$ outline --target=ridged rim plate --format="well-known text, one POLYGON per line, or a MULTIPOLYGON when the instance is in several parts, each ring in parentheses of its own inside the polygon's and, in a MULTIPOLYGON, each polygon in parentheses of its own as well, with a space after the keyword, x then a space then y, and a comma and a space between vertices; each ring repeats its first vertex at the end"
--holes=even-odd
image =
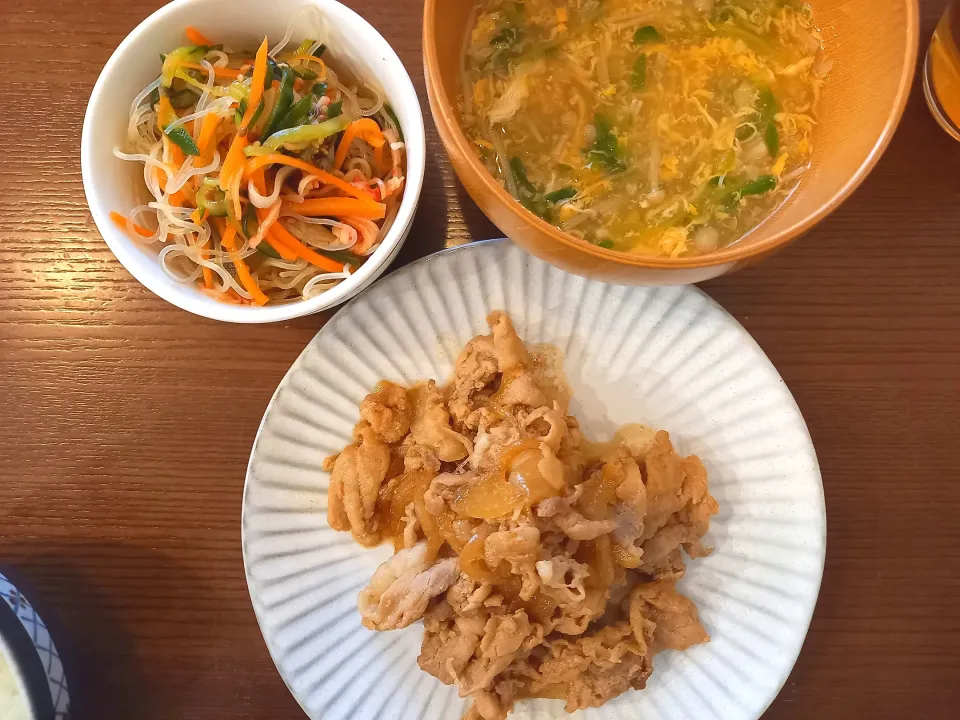
MULTIPOLYGON (((442 252, 396 272, 352 301, 322 328, 282 380, 266 412, 250 458, 243 504, 243 556, 253 605, 271 655, 290 689, 312 719, 385 718, 457 720, 466 706, 455 691, 417 668, 422 627, 378 634, 361 627, 355 599, 389 549, 364 550, 327 526, 325 457, 349 443, 361 399, 383 378, 407 383, 426 378, 446 379, 464 342, 486 329, 485 316, 493 309, 507 310, 527 343, 550 343, 564 350, 566 372, 574 393, 573 410, 590 438, 606 439, 619 424, 638 422, 668 430, 681 454, 697 453, 708 468, 711 490, 722 507, 705 540, 716 548, 711 557, 690 562, 680 588, 696 602, 712 641, 683 653, 667 652, 656 656, 654 673, 644 692, 630 692, 579 717, 602 720, 626 718, 756 720, 773 700, 794 665, 812 615, 823 571, 826 537, 825 505, 817 459, 802 416, 780 376, 747 332, 709 297, 693 287, 648 288, 608 285, 565 273, 505 242, 493 241, 442 252)), ((538 700, 519 703, 514 720, 564 718, 561 702, 538 700)))

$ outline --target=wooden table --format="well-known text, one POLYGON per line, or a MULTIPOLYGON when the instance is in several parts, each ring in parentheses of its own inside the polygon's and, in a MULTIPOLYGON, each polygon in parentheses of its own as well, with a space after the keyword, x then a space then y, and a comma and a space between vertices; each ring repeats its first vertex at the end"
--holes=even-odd
MULTIPOLYGON (((249 718, 301 718, 302 714, 275 670, 259 634, 244 581, 239 538, 241 495, 248 452, 266 403, 283 374, 330 314, 268 326, 232 326, 192 317, 150 294, 127 274, 100 239, 84 202, 79 165, 80 128, 87 98, 102 65, 125 34, 161 3, 156 0, 0 1, 0 403, 0 565, 16 568, 61 636, 77 718, 91 720, 249 718)), ((918 82, 892 146, 864 186, 839 211, 794 246, 758 267, 704 286, 751 331, 781 372, 807 419, 821 462, 829 516, 829 551, 819 604, 798 665, 766 717, 779 720, 818 718, 956 718, 960 690, 960 147, 939 130, 926 110, 918 82)), ((408 262, 444 246, 498 234, 460 189, 428 118, 430 153, 420 212, 400 262, 408 262)), ((396 47, 425 101, 420 50, 420 2, 351 1, 396 47)), ((945 3, 941 0, 922 1, 924 47, 945 3)))

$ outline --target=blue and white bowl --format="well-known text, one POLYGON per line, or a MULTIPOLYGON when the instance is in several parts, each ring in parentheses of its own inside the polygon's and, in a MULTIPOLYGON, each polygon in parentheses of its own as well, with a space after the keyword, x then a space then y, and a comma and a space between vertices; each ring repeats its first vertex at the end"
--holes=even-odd
POLYGON ((69 694, 61 660, 46 625, 28 601, 8 577, 0 572, 0 720, 69 720, 69 694))

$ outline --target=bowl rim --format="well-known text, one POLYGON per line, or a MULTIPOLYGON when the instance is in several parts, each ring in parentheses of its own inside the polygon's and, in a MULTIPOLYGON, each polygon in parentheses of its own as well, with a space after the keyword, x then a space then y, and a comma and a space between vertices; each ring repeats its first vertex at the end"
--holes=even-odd
POLYGON ((170 293, 175 281, 133 270, 130 262, 140 251, 135 242, 113 224, 101 209, 93 164, 94 147, 102 141, 93 126, 95 110, 103 103, 106 90, 112 76, 127 57, 137 53, 140 40, 151 32, 157 24, 207 0, 174 0, 143 19, 116 47, 102 69, 88 99, 81 134, 81 175, 87 205, 100 236, 123 267, 142 285, 167 302, 183 310, 209 319, 237 323, 268 323, 288 320, 326 310, 348 300, 376 279, 395 258, 410 229, 418 206, 424 180, 426 161, 426 134, 419 96, 408 71, 392 46, 374 26, 352 9, 337 0, 299 0, 298 6, 310 5, 329 9, 348 17, 359 27, 358 40, 382 44, 386 60, 399 68, 399 91, 389 99, 394 104, 409 107, 414 122, 403 125, 406 148, 406 174, 404 191, 395 221, 376 252, 347 279, 330 290, 312 298, 274 306, 231 305, 211 299, 212 304, 170 293))
POLYGON ((735 243, 721 250, 702 256, 683 258, 648 257, 626 254, 592 245, 562 231, 524 208, 489 172, 472 149, 456 115, 456 108, 439 79, 436 34, 430 30, 435 27, 436 8, 443 0, 425 0, 423 31, 423 52, 425 76, 432 114, 445 143, 452 143, 478 181, 517 222, 533 227, 540 234, 570 250, 591 256, 600 261, 644 269, 695 269, 745 261, 774 251, 784 246, 832 213, 859 187, 874 168, 888 146, 903 116, 913 83, 918 60, 919 42, 919 0, 903 0, 907 11, 905 30, 907 37, 903 66, 891 112, 878 139, 858 169, 833 196, 814 211, 760 245, 748 247, 735 243))
POLYGON ((6 662, 12 673, 23 701, 31 712, 30 720, 54 720, 54 707, 47 676, 39 654, 17 615, 4 601, 0 598, 0 659, 6 662))

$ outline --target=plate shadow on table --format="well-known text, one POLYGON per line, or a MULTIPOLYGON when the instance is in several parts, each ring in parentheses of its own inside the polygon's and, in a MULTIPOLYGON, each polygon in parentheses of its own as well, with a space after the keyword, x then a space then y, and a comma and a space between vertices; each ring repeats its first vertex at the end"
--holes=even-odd
POLYGON ((17 558, 16 566, 41 604, 37 607, 50 627, 61 655, 71 695, 71 720, 128 720, 148 714, 152 718, 191 718, 221 695, 234 693, 229 686, 230 668, 217 669, 217 659, 225 659, 224 644, 232 629, 215 621, 205 624, 202 633, 196 633, 196 616, 214 617, 202 606, 217 594, 199 575, 160 552, 119 541, 92 541, 65 539, 55 542, 43 540, 5 546, 5 555, 17 558), (171 671, 184 665, 198 669, 188 687, 183 686, 184 673, 146 674, 145 667, 171 671), (130 598, 138 594, 141 599, 139 607, 130 598), (91 560, 100 567, 90 570, 91 560))

